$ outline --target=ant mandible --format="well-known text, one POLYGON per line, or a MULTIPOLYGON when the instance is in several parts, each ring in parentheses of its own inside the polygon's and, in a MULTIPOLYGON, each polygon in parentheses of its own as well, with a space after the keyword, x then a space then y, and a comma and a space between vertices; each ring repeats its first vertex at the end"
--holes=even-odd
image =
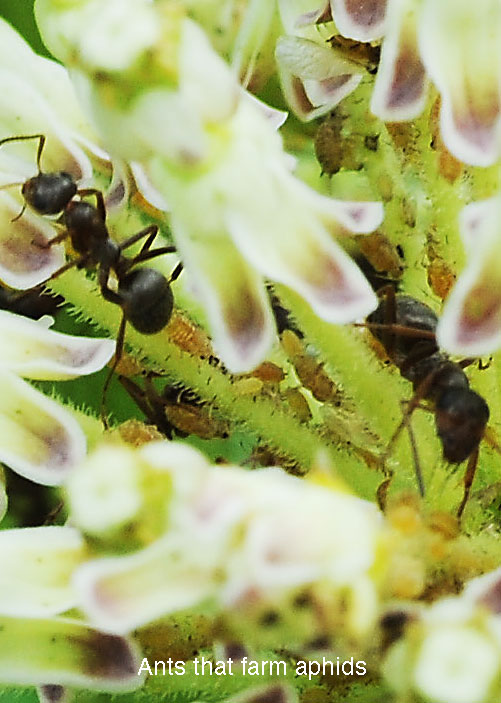
POLYGON ((373 335, 382 343, 389 358, 398 368, 402 376, 413 383, 414 394, 408 404, 402 420, 392 437, 383 457, 383 464, 404 426, 408 427, 416 470, 416 475, 420 494, 424 497, 424 485, 415 444, 409 424, 410 416, 423 400, 431 401, 434 412, 436 429, 442 444, 444 459, 453 464, 459 464, 468 459, 464 480, 464 494, 456 515, 460 518, 468 501, 478 462, 479 444, 484 435, 489 417, 489 409, 485 400, 469 387, 469 382, 463 368, 470 364, 471 360, 456 363, 438 349, 436 338, 437 317, 430 307, 407 295, 396 294, 392 285, 383 288, 379 293, 381 300, 377 309, 367 317, 367 326, 373 335))
POLYGON ((55 215, 62 212, 60 222, 65 230, 47 242, 47 248, 68 238, 78 256, 54 272, 45 282, 55 279, 72 267, 92 269, 97 267, 99 288, 104 299, 119 306, 122 310, 122 318, 117 335, 115 359, 104 384, 101 411, 103 423, 107 427, 104 411, 106 394, 114 372, 123 354, 126 323, 130 323, 134 329, 143 334, 153 334, 161 331, 170 320, 174 303, 171 285, 179 276, 183 268, 181 262, 175 267, 168 279, 155 268, 135 268, 138 264, 159 256, 177 251, 174 246, 166 246, 150 249, 158 232, 158 225, 150 225, 119 244, 112 240, 106 225, 106 210, 102 193, 96 189, 79 189, 72 176, 65 171, 44 173, 41 168, 41 158, 46 139, 42 134, 9 137, 0 141, 0 146, 8 142, 38 139, 37 162, 38 174, 22 184, 22 193, 26 204, 38 213, 44 215, 55 215), (124 256, 123 251, 144 238, 144 243, 138 254, 131 258, 124 256), (96 206, 86 201, 73 199, 77 196, 95 196, 96 206), (114 291, 108 284, 112 271, 117 279, 117 287, 114 291))

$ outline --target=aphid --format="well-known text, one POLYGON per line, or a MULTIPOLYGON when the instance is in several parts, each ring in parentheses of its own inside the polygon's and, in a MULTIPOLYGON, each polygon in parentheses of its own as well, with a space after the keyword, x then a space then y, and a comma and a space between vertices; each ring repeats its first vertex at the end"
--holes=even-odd
POLYGON ((289 359, 294 366, 298 377, 305 388, 307 388, 318 401, 323 402, 330 401, 337 402, 338 391, 335 385, 326 372, 322 363, 318 362, 312 355, 307 352, 298 336, 291 330, 285 330, 282 334, 282 345, 289 359))
POLYGON ((343 168, 350 171, 356 171, 363 165, 359 151, 358 135, 351 133, 347 125, 347 117, 338 110, 329 115, 319 126, 315 135, 314 147, 317 159, 322 169, 322 174, 333 175, 343 168))
POLYGON ((402 276, 403 270, 403 262, 396 248, 384 234, 377 232, 361 237, 359 244, 361 253, 364 255, 376 272, 381 273, 386 273, 391 278, 396 279, 402 276))
POLYGON ((339 35, 334 35, 327 40, 338 55, 361 66, 367 70, 371 75, 376 73, 380 61, 381 47, 378 45, 374 46, 369 43, 356 41, 339 35))
POLYGON ((410 416, 423 400, 430 400, 435 417, 436 430, 442 444, 444 459, 453 464, 459 464, 468 459, 464 480, 464 495, 458 510, 458 518, 462 514, 469 496, 477 465, 479 444, 484 435, 489 417, 489 409, 485 400, 469 387, 469 381, 462 367, 469 364, 470 360, 462 364, 451 361, 447 355, 438 349, 435 335, 438 319, 434 312, 426 305, 407 295, 396 295, 392 287, 388 286, 384 291, 379 307, 366 319, 372 334, 382 343, 390 359, 399 369, 402 376, 413 383, 414 394, 408 404, 402 420, 390 441, 384 459, 405 425, 409 430, 415 462, 417 479, 420 492, 424 496, 424 486, 415 445, 409 423, 410 416))
POLYGON ((104 385, 101 412, 105 426, 104 410, 106 395, 111 379, 123 353, 126 324, 130 323, 134 329, 143 334, 153 334, 161 331, 168 323, 172 314, 174 301, 170 284, 178 278, 182 270, 182 263, 176 266, 168 279, 154 268, 135 268, 138 264, 167 253, 175 252, 175 246, 167 246, 150 249, 159 230, 156 225, 150 225, 119 244, 112 240, 106 225, 106 210, 102 193, 95 189, 78 189, 71 175, 64 172, 42 173, 40 162, 46 136, 38 134, 12 137, 0 141, 0 146, 6 142, 33 139, 39 139, 37 155, 38 175, 27 180, 22 187, 22 192, 27 204, 41 214, 56 214, 62 211, 61 222, 64 228, 62 232, 48 242, 47 247, 69 238, 77 256, 52 274, 46 282, 55 279, 72 267, 91 269, 97 269, 99 288, 104 299, 119 306, 122 310, 122 319, 118 331, 115 358, 104 385), (131 258, 124 256, 123 251, 141 240, 145 240, 139 253, 131 258), (96 206, 86 201, 73 199, 77 196, 95 196, 96 206), (116 290, 109 286, 112 272, 116 278, 117 284, 116 290))
POLYGON ((196 435, 202 439, 225 438, 229 437, 229 426, 227 422, 213 415, 208 407, 191 394, 186 393, 173 386, 166 385, 160 393, 153 383, 153 373, 145 377, 143 388, 129 378, 119 377, 120 382, 134 400, 150 424, 155 425, 159 431, 167 437, 172 438, 174 432, 179 436, 196 435))

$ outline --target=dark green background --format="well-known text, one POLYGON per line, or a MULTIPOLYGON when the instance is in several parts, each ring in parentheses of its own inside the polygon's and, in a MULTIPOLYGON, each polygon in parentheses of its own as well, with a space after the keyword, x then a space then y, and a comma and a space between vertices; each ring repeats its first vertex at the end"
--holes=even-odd
POLYGON ((35 22, 33 12, 33 8, 34 0, 0 0, 0 16, 10 22, 30 43, 37 52, 47 54, 39 35, 35 22))

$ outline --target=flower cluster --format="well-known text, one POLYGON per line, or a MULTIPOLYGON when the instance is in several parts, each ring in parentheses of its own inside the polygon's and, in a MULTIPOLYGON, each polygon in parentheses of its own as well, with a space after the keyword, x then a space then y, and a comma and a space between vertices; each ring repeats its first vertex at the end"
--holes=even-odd
MULTIPOLYGON (((25 290, 45 281, 93 322, 114 332, 119 311, 102 296, 88 261, 65 259, 63 217, 44 217, 24 207, 21 187, 34 173, 66 170, 78 185, 77 200, 103 190, 111 239, 122 240, 151 225, 171 230, 185 270, 174 291, 176 311, 157 336, 146 337, 130 329, 119 373, 133 400, 156 429, 137 423, 134 450, 123 441, 131 426, 111 434, 87 456, 86 429, 98 423, 46 396, 25 381, 65 380, 97 371, 109 362, 116 345, 111 340, 68 336, 9 312, 0 312, 0 460, 30 481, 61 488, 68 523, 0 531, 0 681, 38 686, 41 700, 62 700, 65 686, 131 692, 145 682, 138 674, 142 654, 174 641, 184 662, 220 638, 218 647, 276 653, 286 645, 291 656, 363 655, 403 701, 414 695, 435 703, 493 703, 501 693, 501 654, 499 547, 499 470, 491 455, 482 460, 461 525, 453 515, 462 481, 444 466, 435 432, 427 418, 406 415, 415 466, 396 434, 403 380, 383 369, 366 331, 336 326, 367 315, 378 304, 375 293, 347 251, 372 252, 375 272, 403 278, 402 290, 419 297, 436 293, 430 264, 442 263, 464 201, 459 224, 469 262, 448 299, 436 335, 441 348, 470 355, 488 352, 501 346, 501 301, 498 182, 461 170, 448 179, 437 168, 437 111, 446 147, 469 165, 491 166, 499 157, 499 2, 479 0, 473 11, 467 0, 257 0, 220 3, 215 0, 35 0, 38 22, 48 48, 72 71, 35 55, 4 21, 0 23, 0 279, 9 287, 25 290), (328 186, 313 156, 311 127, 285 118, 281 100, 265 82, 274 74, 292 111, 305 123, 325 114, 347 97, 324 131, 334 152, 347 141, 357 158, 339 159, 328 186), (199 616, 211 632, 188 646, 166 633, 183 622, 189 643, 199 616), (427 495, 417 497, 413 478, 422 467, 427 495), (274 320, 291 310, 278 341, 274 320), (212 464, 190 441, 225 460, 212 464), (386 240, 395 257, 389 265, 379 245, 386 240), (417 128, 393 124, 422 114, 417 128), (441 100, 428 101, 430 81, 438 88, 441 100), (143 442, 162 434, 189 440, 143 442), (343 125, 354 114, 368 124, 343 125), (254 467, 256 472, 236 465, 235 455, 254 467), (269 465, 282 463, 301 478, 269 465), (468 578, 487 572, 459 593, 468 578), (52 280, 61 267, 75 270, 52 280), (96 129, 82 115, 79 99, 96 129)), ((287 684, 244 693, 239 700, 296 700, 287 684)), ((170 694, 206 698, 185 681, 170 694)), ((354 691, 374 698, 375 674, 354 691)), ((478 456, 474 450, 463 482, 469 491, 478 456)), ((153 266, 172 268, 160 243, 153 266)), ((7 493, 1 477, 0 515, 7 511, 7 493)), ((491 419, 499 424, 499 403, 493 402, 491 419)), ((110 269, 110 294, 119 285, 110 269)))
MULTIPOLYGON (((377 611, 376 585, 371 574, 384 530, 378 511, 371 504, 339 491, 294 478, 275 467, 251 474, 236 467, 212 467, 197 451, 178 443, 153 442, 136 451, 110 446, 93 453, 67 481, 68 498, 74 525, 109 549, 109 543, 121 544, 127 534, 129 547, 136 541, 141 548, 128 556, 91 559, 75 570, 74 581, 81 607, 95 626, 121 635, 162 616, 209 601, 226 611, 256 613, 273 606, 285 611, 295 595, 308 591, 314 614, 315 599, 331 608, 330 622, 343 621, 345 636, 359 638, 368 633, 377 611)), ((296 629, 294 637, 313 639, 312 631, 328 627, 324 621, 316 621, 303 632, 296 629)), ((253 637, 262 647, 262 636, 258 631, 253 637)))
POLYGON ((389 649, 384 667, 385 674, 392 686, 405 696, 411 688, 418 691, 426 700, 442 703, 482 703, 499 699, 501 687, 501 641, 500 592, 501 574, 499 569, 470 582, 459 597, 450 597, 440 600, 420 613, 416 610, 409 613, 406 635, 389 649))
POLYGON ((50 49, 77 73, 80 89, 107 145, 122 158, 140 161, 157 189, 169 203, 173 233, 196 294, 206 308, 216 346, 228 368, 236 372, 249 371, 263 359, 274 339, 274 327, 262 276, 287 284, 304 296, 320 316, 332 322, 347 322, 367 313, 376 305, 376 298, 360 272, 334 240, 333 234, 372 231, 382 220, 382 207, 376 202, 340 202, 320 196, 290 174, 290 159, 283 153, 275 113, 242 91, 230 69, 210 46, 201 28, 188 18, 178 5, 166 2, 152 4, 144 0, 125 3, 111 0, 98 10, 95 0, 90 0, 75 7, 48 2, 38 2, 38 20, 50 49), (134 27, 134 39, 125 28, 134 27), (115 79, 120 71, 120 90, 115 79))

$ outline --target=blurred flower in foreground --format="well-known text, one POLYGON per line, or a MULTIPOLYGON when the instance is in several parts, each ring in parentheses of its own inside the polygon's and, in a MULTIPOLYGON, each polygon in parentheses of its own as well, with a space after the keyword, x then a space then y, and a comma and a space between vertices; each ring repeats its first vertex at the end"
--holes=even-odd
POLYGON ((28 685, 49 685, 68 686, 103 691, 124 691, 135 690, 143 684, 145 676, 139 676, 140 657, 138 649, 131 640, 99 631, 79 621, 65 618, 14 618, 0 616, 0 681, 5 684, 28 685))
POLYGON ((323 319, 341 324, 367 314, 376 304, 376 297, 358 268, 335 242, 333 236, 347 232, 370 232, 382 222, 382 205, 372 202, 342 202, 320 196, 290 174, 290 158, 283 152, 274 112, 243 92, 230 68, 214 52, 200 27, 185 17, 178 3, 141 0, 87 0, 76 5, 40 0, 36 4, 38 24, 50 49, 73 70, 77 85, 107 145, 118 157, 142 162, 151 181, 171 206, 171 225, 181 257, 192 277, 193 287, 206 308, 217 347, 226 365, 235 372, 250 370, 262 360, 274 339, 274 326, 262 275, 296 289, 323 319))
POLYGON ((478 356, 492 352, 501 346, 501 242, 500 233, 501 211, 501 197, 495 197, 466 206, 461 213, 461 232, 469 263, 460 276, 447 301, 437 331, 437 337, 441 347, 451 352, 471 356, 478 356))
POLYGON ((62 334, 48 329, 43 320, 36 322, 9 312, 0 311, 0 382, 2 389, 0 404, 0 459, 16 472, 38 483, 49 485, 60 485, 66 475, 85 454, 86 444, 83 432, 73 415, 56 402, 33 388, 18 376, 36 380, 61 380, 89 374, 101 369, 110 359, 114 352, 115 342, 107 339, 85 338, 62 334))
POLYGON ((487 166, 496 162, 500 153, 499 139, 501 108, 499 36, 501 32, 501 7, 496 0, 481 0, 473 4, 467 0, 332 0, 324 3, 309 2, 305 12, 305 3, 291 4, 296 10, 295 25, 328 21, 332 16, 341 35, 355 40, 367 42, 383 38, 381 59, 373 93, 371 108, 377 116, 387 121, 411 120, 420 114, 427 101, 428 76, 435 83, 442 97, 441 124, 444 141, 449 150, 459 159, 473 165, 487 166))
POLYGON ((82 622, 56 617, 75 606, 76 598, 71 582, 72 571, 85 560, 86 550, 84 540, 75 528, 51 526, 0 531, 0 562, 2 573, 0 581, 0 679, 2 683, 45 685, 66 685, 114 691, 135 689, 143 683, 143 677, 137 675, 139 655, 133 642, 95 630, 82 622))
MULTIPOLYGON (((342 619, 346 636, 360 637, 371 628, 376 613, 377 597, 371 573, 382 538, 382 522, 375 506, 338 490, 326 488, 290 476, 275 468, 248 473, 236 467, 211 467, 197 451, 175 442, 154 442, 134 451, 114 447, 102 448, 87 459, 70 477, 66 487, 74 523, 92 537, 95 546, 103 539, 105 546, 122 534, 142 535, 144 547, 128 556, 100 558, 83 563, 75 572, 74 583, 79 595, 79 605, 97 627, 123 634, 160 616, 198 605, 208 599, 229 613, 259 610, 270 603, 287 611, 292 597, 308 587, 313 614, 315 601, 327 598, 331 609, 330 621, 342 619), (113 516, 103 522, 102 515, 113 516), (110 476, 109 466, 116 467, 110 476)), ((298 626, 294 637, 312 638, 310 622, 304 631, 298 626)), ((316 610, 316 629, 327 626, 316 610)))
POLYGON ((499 700, 501 692, 501 569, 469 582, 461 596, 445 598, 437 602, 417 616, 416 610, 404 637, 390 648, 384 668, 385 676, 403 698, 407 698, 410 688, 416 690, 427 700, 437 703, 486 703, 499 700))

